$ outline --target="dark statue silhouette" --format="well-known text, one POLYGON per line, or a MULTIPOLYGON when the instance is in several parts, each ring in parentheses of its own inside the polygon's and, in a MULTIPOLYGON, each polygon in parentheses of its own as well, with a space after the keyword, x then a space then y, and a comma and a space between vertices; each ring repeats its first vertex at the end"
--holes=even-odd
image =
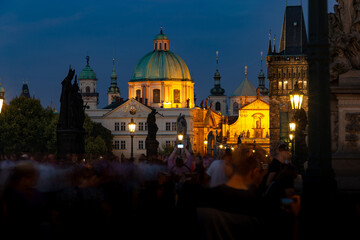
POLYGON ((159 142, 156 140, 156 136, 158 129, 158 127, 156 123, 156 116, 157 112, 156 109, 152 109, 147 118, 148 130, 148 134, 146 138, 145 143, 146 148, 147 156, 149 159, 157 157, 158 153, 159 142))
POLYGON ((61 159, 65 159, 67 154, 77 154, 77 155, 85 153, 85 145, 84 141, 85 131, 83 127, 84 122, 85 118, 84 105, 77 81, 77 76, 76 76, 73 84, 72 80, 75 74, 75 70, 70 68, 67 75, 62 82, 62 90, 60 100, 61 105, 60 110, 60 114, 57 126, 57 136, 58 158, 61 159))

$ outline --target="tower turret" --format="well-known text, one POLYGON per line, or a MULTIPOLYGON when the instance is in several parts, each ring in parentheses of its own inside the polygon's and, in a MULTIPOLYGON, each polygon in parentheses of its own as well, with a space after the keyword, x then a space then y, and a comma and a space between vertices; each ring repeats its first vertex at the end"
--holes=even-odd
POLYGON ((111 77, 111 84, 109 88, 108 89, 108 103, 109 105, 113 102, 115 101, 116 97, 120 97, 120 89, 117 85, 117 75, 115 71, 115 58, 113 58, 113 68, 112 73, 110 79, 111 77))

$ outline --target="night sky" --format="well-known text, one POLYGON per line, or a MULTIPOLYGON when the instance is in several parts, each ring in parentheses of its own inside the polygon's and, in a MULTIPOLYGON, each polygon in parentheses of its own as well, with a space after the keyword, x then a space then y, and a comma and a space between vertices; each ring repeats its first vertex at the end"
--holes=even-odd
MULTIPOLYGON (((266 53, 268 45, 268 36, 269 30, 276 35, 278 46, 286 0, 224 0, 220 1, 210 0, 133 0, 109 1, 89 0, 83 1, 53 0, 49 1, 33 0, 0 0, 0 82, 5 89, 6 103, 20 94, 23 81, 28 82, 30 94, 41 100, 43 107, 49 106, 51 102, 59 111, 60 104, 61 82, 67 74, 70 64, 79 75, 86 64, 86 56, 90 55, 90 65, 97 75, 98 81, 97 88, 100 100, 99 107, 104 107, 107 103, 107 89, 110 85, 110 76, 112 69, 112 57, 116 58, 116 71, 118 75, 118 84, 121 90, 121 97, 128 98, 128 83, 140 58, 153 49, 153 38, 160 31, 161 24, 170 40, 170 50, 179 55, 188 65, 191 76, 195 82, 195 90, 198 104, 207 97, 214 83, 213 76, 216 68, 215 51, 219 51, 219 69, 222 77, 221 84, 228 97, 244 78, 244 66, 248 65, 248 78, 256 87, 258 83, 257 75, 260 69, 260 51, 266 53)), ((306 23, 307 23, 307 1, 303 0, 303 4, 306 23)), ((288 5, 300 5, 300 0, 288 0, 288 5)), ((335 0, 329 0, 329 11, 332 11, 335 0)), ((266 72, 265 60, 263 66, 266 72)))

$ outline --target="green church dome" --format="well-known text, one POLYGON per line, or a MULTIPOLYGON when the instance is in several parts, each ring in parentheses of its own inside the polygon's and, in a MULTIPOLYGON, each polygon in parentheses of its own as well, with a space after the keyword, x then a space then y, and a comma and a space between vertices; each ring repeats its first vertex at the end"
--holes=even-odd
POLYGON ((170 51, 152 51, 141 58, 137 65, 135 69, 132 77, 131 82, 141 81, 145 81, 174 80, 180 80, 178 81, 187 80, 191 80, 190 72, 185 62, 176 54, 170 51))
POLYGON ((92 79, 97 80, 96 75, 92 68, 89 65, 89 56, 87 56, 87 64, 80 74, 79 75, 79 80, 92 79))

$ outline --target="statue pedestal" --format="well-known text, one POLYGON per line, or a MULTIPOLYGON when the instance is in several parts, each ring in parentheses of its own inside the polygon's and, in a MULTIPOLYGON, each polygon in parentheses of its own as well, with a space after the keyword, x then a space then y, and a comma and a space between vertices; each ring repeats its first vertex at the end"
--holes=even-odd
POLYGON ((333 96, 331 103, 332 115, 331 113, 332 131, 332 152, 333 150, 332 160, 333 168, 337 176, 340 189, 360 189, 360 183, 359 179, 360 173, 360 70, 352 70, 339 76, 339 82, 338 86, 334 86, 330 89, 333 96))
POLYGON ((81 155, 85 153, 85 146, 84 139, 86 134, 85 130, 71 129, 58 129, 57 132, 57 146, 58 150, 57 155, 58 159, 65 160, 67 160, 67 154, 74 154, 81 155))
POLYGON ((149 159, 155 157, 155 159, 158 155, 158 151, 159 143, 156 139, 146 138, 145 143, 146 148, 146 152, 147 156, 149 159))

